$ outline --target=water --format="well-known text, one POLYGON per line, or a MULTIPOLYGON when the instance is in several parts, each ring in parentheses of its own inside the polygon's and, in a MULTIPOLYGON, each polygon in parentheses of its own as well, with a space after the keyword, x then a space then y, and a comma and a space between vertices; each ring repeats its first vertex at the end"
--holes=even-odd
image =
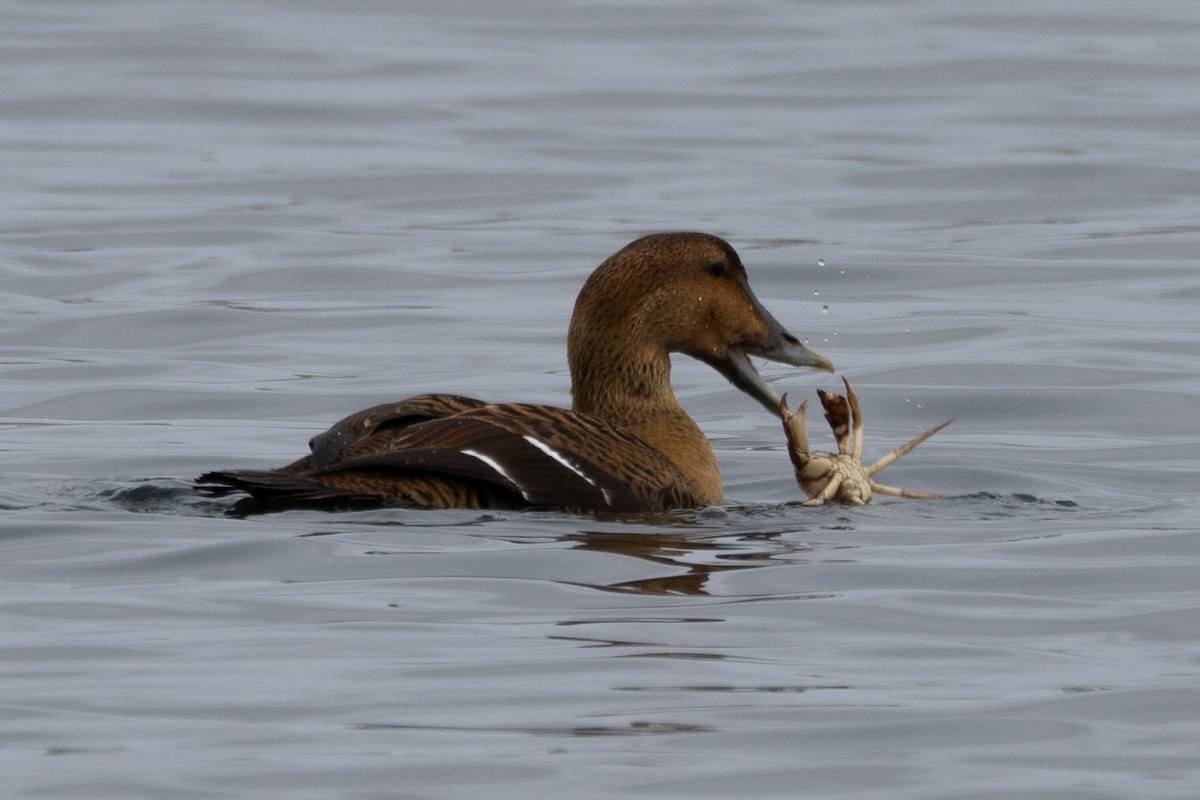
MULTIPOLYGON (((1198 75, 1200 20, 1192 3, 1015 3, 968 9, 956 2, 718 3, 230 3, 9 3, 0 12, 0 381, 0 773, 10 797, 784 797, 930 800, 1192 798, 1200 794, 1200 501, 1200 337, 1198 75), (950 494, 936 503, 882 499, 865 509, 799 508, 778 424, 706 367, 677 360, 676 387, 719 450, 729 506, 655 521, 604 522, 552 513, 295 512, 238 520, 188 487, 202 470, 284 464, 332 421, 369 404, 429 390, 567 403, 564 333, 574 294, 593 265, 638 234, 680 227, 722 233, 740 250, 763 303, 852 379, 864 403, 871 456, 950 416, 957 421, 885 473, 887 483, 950 494)), ((767 365, 767 376, 796 401, 835 379, 767 365)))

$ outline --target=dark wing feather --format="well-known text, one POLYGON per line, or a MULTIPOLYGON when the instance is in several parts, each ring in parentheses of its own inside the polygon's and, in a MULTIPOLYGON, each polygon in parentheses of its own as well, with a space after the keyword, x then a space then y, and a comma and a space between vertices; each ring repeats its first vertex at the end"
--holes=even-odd
POLYGON ((515 507, 526 505, 605 513, 646 512, 702 505, 702 496, 684 472, 662 453, 634 435, 619 430, 599 420, 561 408, 523 404, 493 404, 451 395, 427 395, 374 407, 345 418, 311 442, 312 454, 274 471, 245 470, 205 474, 200 480, 213 493, 242 489, 272 507, 284 507, 290 502, 399 497, 420 506, 515 507))
POLYGON ((621 512, 659 510, 699 504, 687 478, 667 457, 638 438, 586 416, 548 406, 511 404, 486 406, 446 418, 426 421, 389 432, 385 441, 374 440, 372 452, 349 457, 316 471, 315 477, 365 469, 422 471, 486 482, 521 495, 530 505, 589 511, 621 512))
POLYGON ((456 395, 440 394, 415 396, 399 402, 378 405, 350 415, 336 423, 327 431, 310 440, 309 466, 316 469, 334 464, 356 444, 383 430, 402 427, 427 420, 445 417, 486 405, 484 401, 456 395))
POLYGON ((627 506, 628 500, 599 475, 590 475, 579 468, 574 469, 553 458, 522 435, 496 426, 487 418, 440 420, 419 424, 407 430, 397 448, 384 452, 350 458, 316 472, 317 476, 364 469, 431 472, 473 481, 483 481, 519 495, 530 505, 588 509, 612 508, 614 501, 627 506))
POLYGON ((274 508, 286 508, 293 505, 318 504, 340 501, 379 501, 380 496, 333 486, 326 486, 311 480, 303 474, 285 468, 273 470, 235 470, 204 473, 197 480, 197 487, 210 496, 223 496, 234 491, 242 491, 251 495, 266 506, 274 508))

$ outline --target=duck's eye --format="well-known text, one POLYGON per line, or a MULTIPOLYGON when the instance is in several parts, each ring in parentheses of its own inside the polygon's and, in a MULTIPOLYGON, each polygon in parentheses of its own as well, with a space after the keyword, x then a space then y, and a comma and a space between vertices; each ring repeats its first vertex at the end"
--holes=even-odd
POLYGON ((710 264, 707 269, 710 275, 714 277, 721 277, 725 272, 726 268, 724 262, 717 261, 710 264))

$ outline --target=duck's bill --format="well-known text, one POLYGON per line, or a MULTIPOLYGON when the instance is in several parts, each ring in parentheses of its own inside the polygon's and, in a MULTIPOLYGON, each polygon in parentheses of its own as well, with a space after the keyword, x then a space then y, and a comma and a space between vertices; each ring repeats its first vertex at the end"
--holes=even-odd
POLYGON ((832 362, 824 355, 802 343, 782 326, 760 303, 748 286, 743 286, 753 312, 763 324, 758 332, 727 348, 724 357, 707 361, 738 388, 757 400, 774 415, 780 414, 780 395, 766 383, 750 361, 750 355, 798 367, 806 367, 829 372, 835 371, 832 362))
POLYGON ((834 368, 830 360, 822 354, 797 341, 780 339, 777 346, 769 348, 730 348, 724 361, 714 366, 734 385, 758 401, 774 415, 779 415, 780 395, 767 384, 750 360, 751 355, 798 367, 807 367, 833 373, 834 368))

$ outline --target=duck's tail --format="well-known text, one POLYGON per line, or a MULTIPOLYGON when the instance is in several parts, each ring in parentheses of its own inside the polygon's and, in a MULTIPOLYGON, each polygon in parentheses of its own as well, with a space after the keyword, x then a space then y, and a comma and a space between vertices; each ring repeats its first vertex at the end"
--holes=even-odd
POLYGON ((204 473, 195 481, 196 490, 213 497, 220 497, 237 492, 248 494, 254 503, 266 510, 282 507, 294 507, 309 504, 323 504, 360 501, 366 499, 359 494, 323 485, 302 475, 282 470, 235 470, 204 473))

